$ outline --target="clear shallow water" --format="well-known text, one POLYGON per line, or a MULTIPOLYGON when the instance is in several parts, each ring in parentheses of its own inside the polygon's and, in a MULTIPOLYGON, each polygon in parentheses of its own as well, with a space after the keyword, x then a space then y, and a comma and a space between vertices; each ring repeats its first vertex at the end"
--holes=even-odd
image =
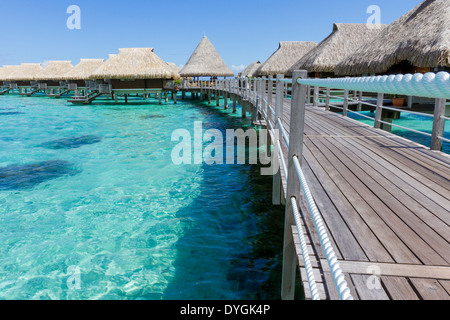
POLYGON ((271 178, 259 176, 259 168, 255 166, 196 165, 176 166, 171 162, 171 133, 178 128, 192 130, 194 121, 203 121, 204 130, 244 127, 240 119, 203 104, 193 105, 186 101, 175 105, 126 105, 100 104, 89 106, 72 106, 61 100, 5 96, 0 98, 0 250, 0 299, 277 299, 279 290, 279 258, 282 248, 283 208, 271 206, 271 178), (80 269, 81 290, 69 289, 67 282, 73 266, 80 269))

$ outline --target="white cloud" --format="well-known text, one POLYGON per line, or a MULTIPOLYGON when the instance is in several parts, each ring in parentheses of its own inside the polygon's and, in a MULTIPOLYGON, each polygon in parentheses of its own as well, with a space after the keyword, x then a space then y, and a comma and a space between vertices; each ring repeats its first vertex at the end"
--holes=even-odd
POLYGON ((242 64, 237 66, 236 65, 232 65, 231 69, 232 69, 233 72, 238 73, 244 70, 246 67, 246 66, 242 64))

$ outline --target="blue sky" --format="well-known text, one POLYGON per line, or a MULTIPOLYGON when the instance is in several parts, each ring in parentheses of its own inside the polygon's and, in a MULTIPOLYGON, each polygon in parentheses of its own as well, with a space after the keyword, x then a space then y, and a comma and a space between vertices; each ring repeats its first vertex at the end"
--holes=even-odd
POLYGON ((156 54, 166 61, 181 65, 185 64, 203 36, 207 35, 229 67, 236 70, 256 60, 265 61, 278 47, 279 41, 321 41, 331 33, 333 22, 348 23, 365 23, 370 15, 366 12, 369 5, 378 5, 381 10, 381 23, 390 24, 422 1, 418 0, 344 0, 340 1, 322 0, 307 1, 303 0, 234 0, 146 1, 128 0, 124 1, 104 0, 18 0, 14 1, 2 1, 0 9, 0 28, 2 35, 0 50, 0 65, 17 64, 24 62, 44 62, 50 60, 71 60, 75 66, 81 58, 107 58, 109 53, 117 53, 118 48, 135 47, 154 47, 156 54), (66 12, 69 5, 78 5, 81 10, 81 30, 69 30, 65 24, 69 16, 66 12))

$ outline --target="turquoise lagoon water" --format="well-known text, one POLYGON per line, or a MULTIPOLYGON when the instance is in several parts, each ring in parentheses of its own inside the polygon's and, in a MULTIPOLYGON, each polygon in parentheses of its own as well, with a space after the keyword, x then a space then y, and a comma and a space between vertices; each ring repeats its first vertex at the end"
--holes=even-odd
POLYGON ((174 129, 187 129, 193 133, 193 121, 203 121, 204 128, 238 128, 246 126, 238 117, 201 103, 180 102, 176 105, 139 104, 119 105, 100 103, 89 106, 73 106, 63 101, 41 97, 31 98, 12 96, 2 96, 0 103, 0 299, 278 299, 280 281, 279 274, 283 227, 283 208, 271 206, 271 178, 259 176, 259 166, 241 165, 173 165, 170 152, 176 143, 170 141, 174 129), (79 282, 68 282, 76 275, 79 282), (79 288, 70 284, 79 283, 79 288))
MULTIPOLYGON (((431 134, 433 125, 433 118, 421 115, 406 113, 408 112, 402 112, 400 118, 392 120, 393 124, 399 125, 404 127, 431 134)), ((395 134, 416 142, 430 148, 431 142, 431 137, 400 128, 392 126, 391 132, 395 134)), ((360 116, 353 112, 349 112, 347 116, 372 126, 374 125, 374 121, 360 116)), ((445 138, 450 139, 450 121, 446 121, 444 136, 445 138)), ((450 144, 444 141, 442 151, 450 154, 450 144)), ((368 111, 363 111, 358 113, 360 113, 374 118, 376 113, 368 111)), ((450 107, 447 107, 446 115, 450 116, 450 107)))

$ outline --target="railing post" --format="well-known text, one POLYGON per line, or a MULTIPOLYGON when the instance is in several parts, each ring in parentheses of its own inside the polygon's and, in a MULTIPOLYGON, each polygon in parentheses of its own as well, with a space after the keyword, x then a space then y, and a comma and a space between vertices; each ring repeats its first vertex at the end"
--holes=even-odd
POLYGON ((439 98, 435 100, 434 118, 432 134, 431 145, 431 150, 436 150, 441 151, 442 149, 443 141, 438 137, 442 137, 444 133, 445 124, 445 120, 440 117, 445 116, 446 106, 446 99, 439 99, 439 98))
POLYGON ((343 116, 346 117, 347 117, 348 113, 349 97, 349 90, 345 90, 344 92, 344 96, 343 111, 343 116))
POLYGON ((325 110, 328 111, 330 110, 330 88, 326 88, 326 101, 325 110))
POLYGON ((384 94, 382 93, 378 93, 377 96, 377 104, 375 118, 375 122, 374 127, 378 129, 382 128, 381 127, 381 123, 380 122, 382 115, 383 109, 382 109, 384 97, 384 94))
POLYGON ((314 88, 313 99, 313 106, 317 107, 318 105, 319 91, 319 87, 315 86, 314 88))
POLYGON ((357 111, 362 111, 362 107, 363 93, 364 92, 360 91, 359 90, 358 97, 359 103, 358 101, 357 111))
MULTIPOLYGON (((275 106, 275 111, 274 128, 280 132, 281 132, 281 128, 277 120, 283 118, 283 106, 284 86, 284 82, 281 81, 281 79, 284 79, 284 75, 279 74, 281 75, 277 75, 276 87, 275 106)), ((281 173, 279 169, 278 172, 273 175, 273 188, 272 201, 274 205, 281 205, 281 194, 282 186, 281 173)), ((274 138, 279 140, 280 135, 273 135, 274 138)), ((274 140, 274 145, 278 145, 278 140, 274 140)), ((273 155, 277 157, 280 155, 273 155)))
POLYGON ((295 295, 295 286, 297 259, 292 231, 292 227, 295 223, 291 198, 295 197, 299 206, 299 195, 301 191, 300 181, 296 176, 296 171, 294 161, 294 156, 298 157, 300 164, 302 160, 306 104, 307 92, 307 86, 298 84, 297 80, 300 78, 307 78, 307 70, 297 71, 293 71, 292 84, 292 99, 291 104, 289 153, 288 160, 288 182, 286 198, 285 221, 284 237, 283 258, 282 281, 281 298, 284 300, 293 300, 295 295))

